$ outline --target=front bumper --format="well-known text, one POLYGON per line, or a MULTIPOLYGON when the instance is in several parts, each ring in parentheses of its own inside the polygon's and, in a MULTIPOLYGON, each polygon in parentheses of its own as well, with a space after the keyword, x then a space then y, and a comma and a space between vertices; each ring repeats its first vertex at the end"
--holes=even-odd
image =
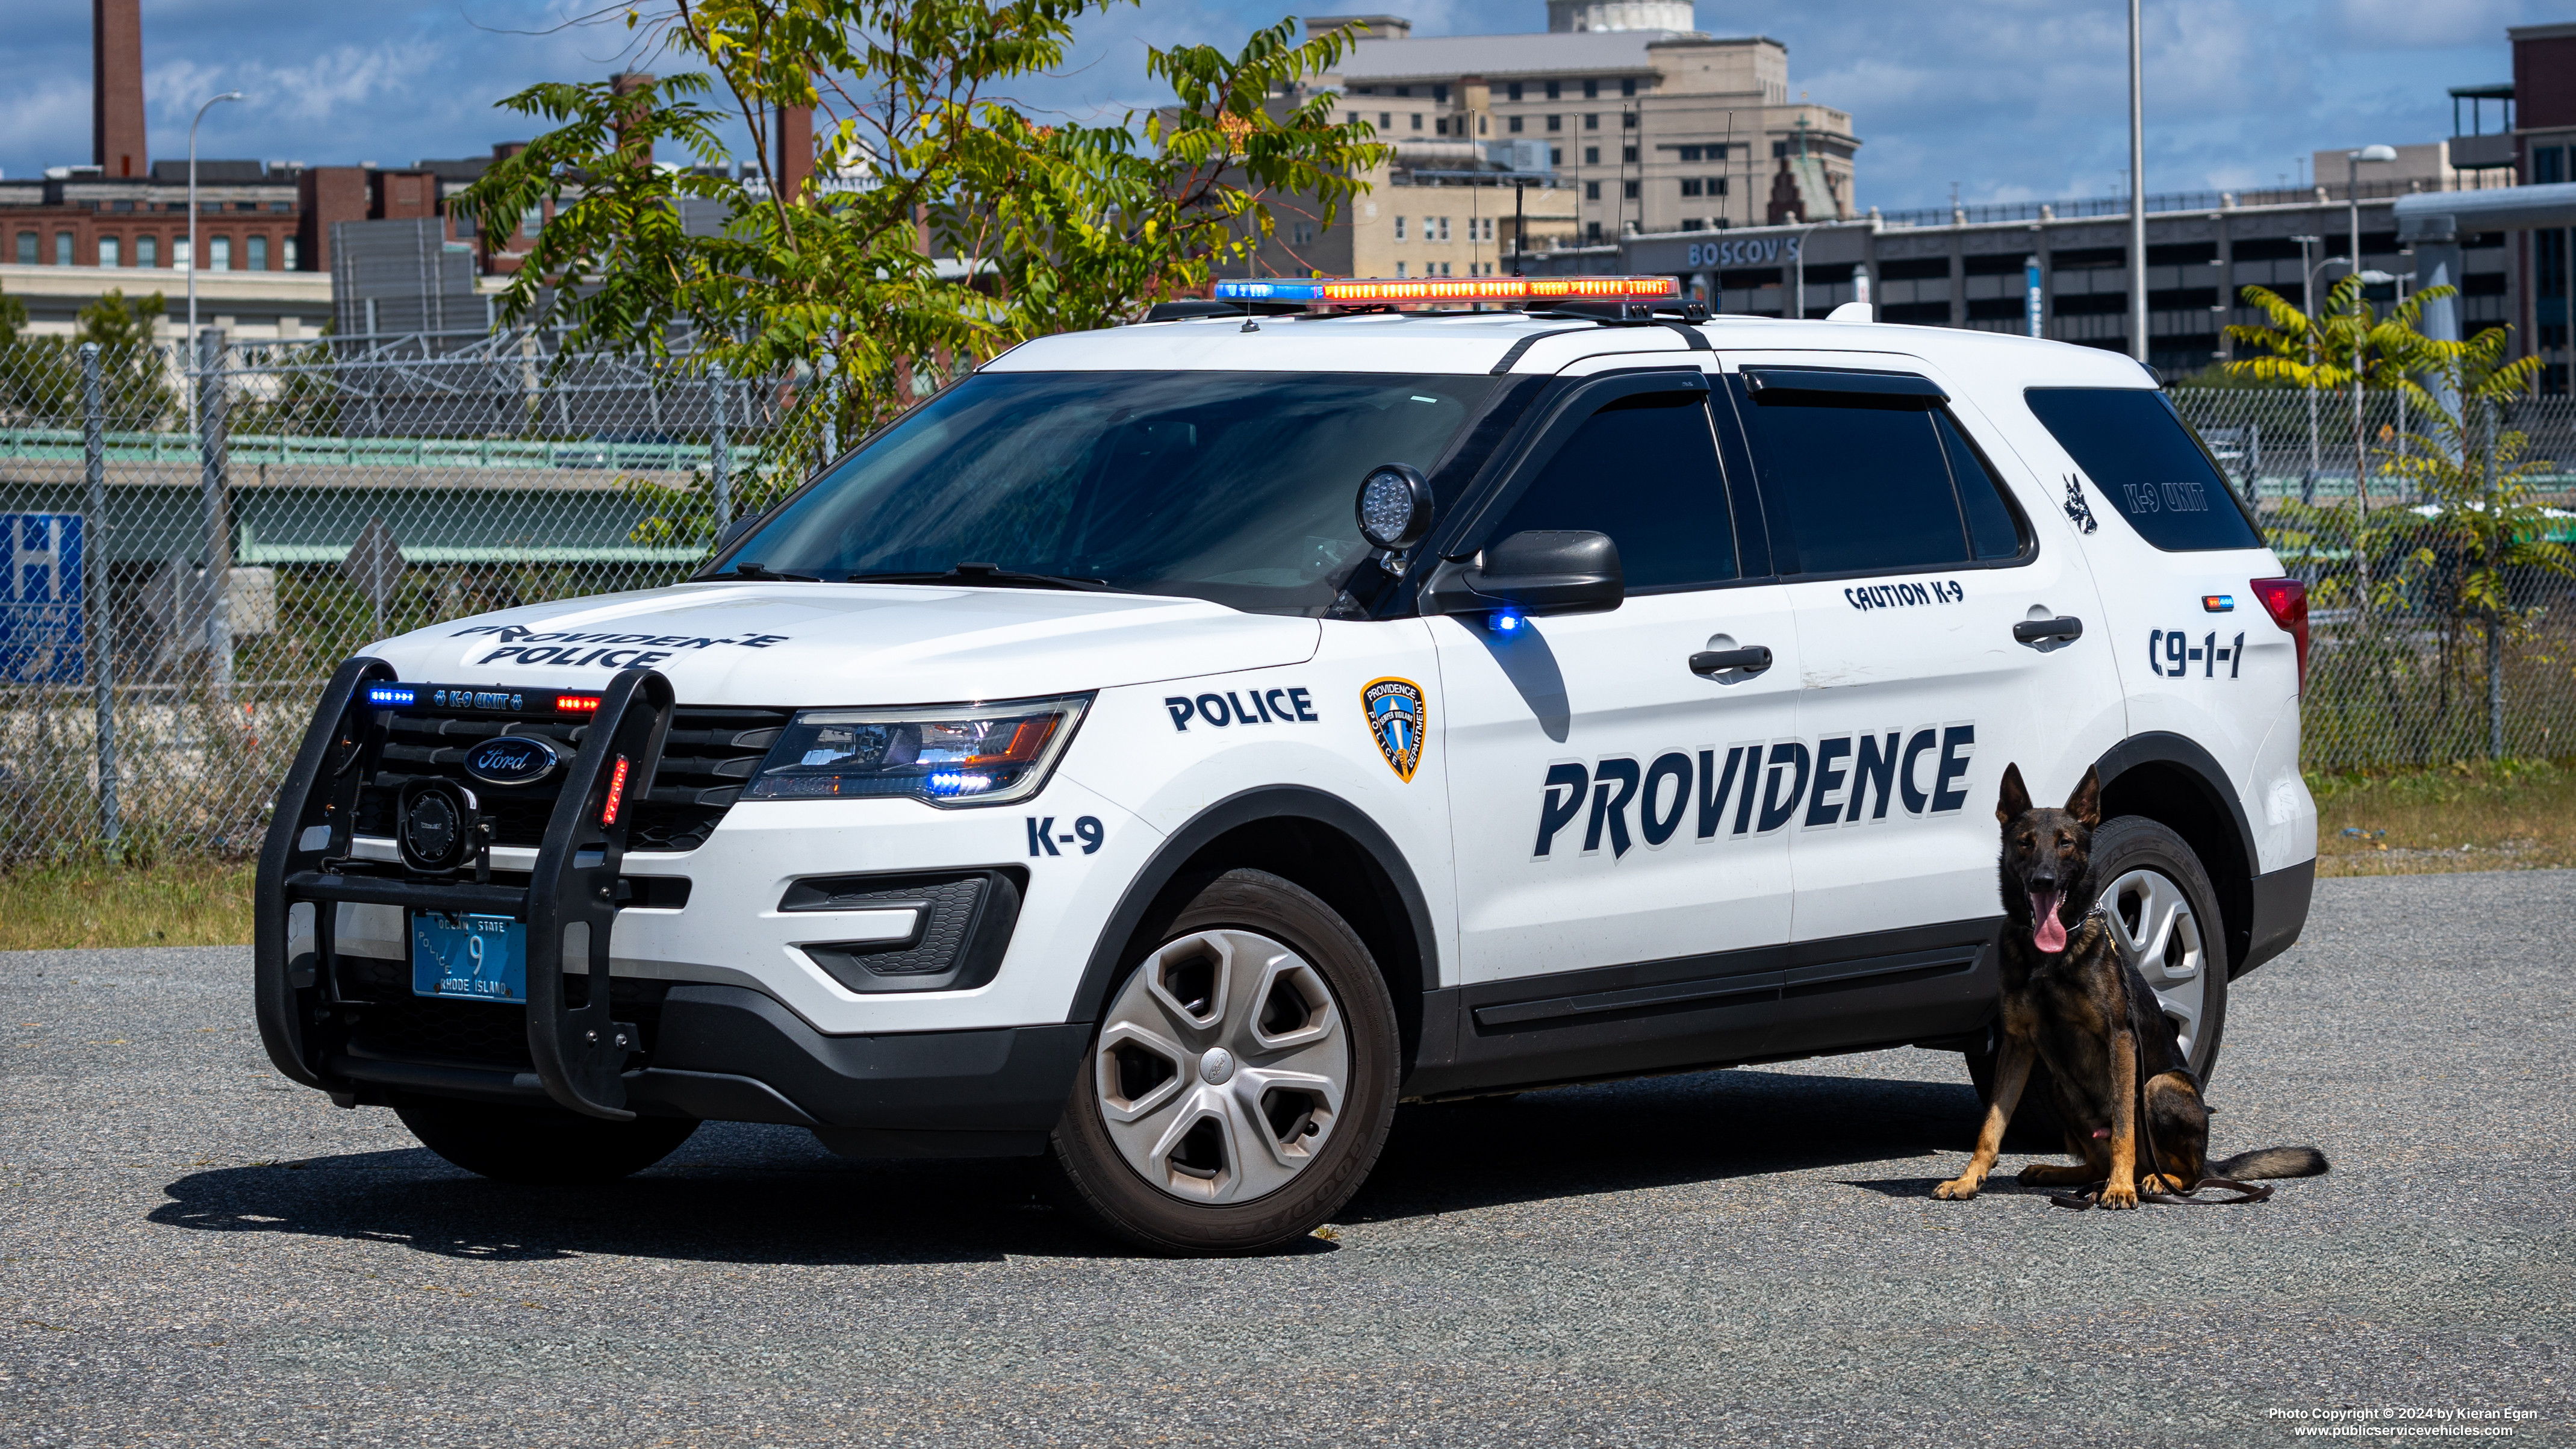
MULTIPOLYGON (((1059 1025, 865 1036, 824 1036, 760 991, 719 984, 681 983, 661 998, 647 1067, 622 1074, 626 1105, 641 1114, 791 1125, 813 1129, 830 1148, 854 1156, 1016 1156, 1040 1153, 1066 1101, 1090 1034, 1087 1025, 1059 1025)), ((361 1033, 323 1064, 331 1076, 351 1084, 343 1096, 350 1104, 390 1105, 407 1094, 543 1106, 550 1096, 533 1070, 409 1051, 386 1054, 361 1033)), ((464 1002, 467 1011, 508 1013, 509 1008, 464 1002)))

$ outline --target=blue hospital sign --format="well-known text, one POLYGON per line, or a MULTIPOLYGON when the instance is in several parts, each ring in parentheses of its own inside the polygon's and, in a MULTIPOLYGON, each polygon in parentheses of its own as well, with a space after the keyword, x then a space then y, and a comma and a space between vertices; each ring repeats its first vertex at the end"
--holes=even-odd
POLYGON ((78 683, 85 677, 83 564, 84 516, 65 513, 0 513, 0 683, 78 683))

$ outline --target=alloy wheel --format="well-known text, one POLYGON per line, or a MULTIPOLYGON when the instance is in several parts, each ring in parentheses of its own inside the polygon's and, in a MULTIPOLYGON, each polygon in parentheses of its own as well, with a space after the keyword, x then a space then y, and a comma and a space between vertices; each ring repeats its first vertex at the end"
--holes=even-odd
POLYGON ((2180 884, 2157 870, 2133 869, 2117 877, 2099 898, 2115 947, 2156 993, 2163 1012, 2176 1023, 2183 1057, 2190 1061, 2200 1039, 2207 992, 2205 971, 2207 959, 2202 926, 2180 884))

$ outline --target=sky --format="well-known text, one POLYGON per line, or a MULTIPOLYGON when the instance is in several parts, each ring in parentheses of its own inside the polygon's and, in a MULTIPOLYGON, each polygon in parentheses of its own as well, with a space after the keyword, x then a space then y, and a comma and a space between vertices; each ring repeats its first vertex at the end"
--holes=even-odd
MULTIPOLYGON (((238 88, 251 99, 214 108, 201 127, 199 156, 399 165, 422 158, 486 155, 493 142, 528 136, 526 119, 494 108, 499 98, 537 80, 597 78, 631 63, 662 72, 683 68, 634 52, 621 10, 584 24, 594 6, 560 0, 142 0, 151 155, 184 158, 188 118, 207 95, 238 88)), ((2126 189, 2125 5, 2118 0, 1806 0, 1795 6, 1697 0, 1698 27, 1718 35, 1765 34, 1788 45, 1792 92, 1849 112, 1864 143, 1857 162, 1859 204, 1892 210, 1964 203, 2103 196, 2126 189)), ((2316 149, 2434 141, 2450 132, 2449 86, 2510 79, 2506 26, 2576 20, 2576 0, 2146 0, 2147 186, 2157 192, 2276 185, 2316 149)), ((1276 0, 1143 0, 1088 16, 1063 73, 1019 81, 1013 94, 1028 107, 1096 121, 1162 98, 1144 73, 1149 44, 1232 43, 1291 12, 1276 0)), ((89 5, 79 0, 15 0, 0 51, 0 175, 30 177, 48 165, 89 162, 89 5)), ((1375 10, 1410 15, 1417 36, 1544 30, 1546 0, 1392 0, 1318 7, 1323 14, 1375 10)))

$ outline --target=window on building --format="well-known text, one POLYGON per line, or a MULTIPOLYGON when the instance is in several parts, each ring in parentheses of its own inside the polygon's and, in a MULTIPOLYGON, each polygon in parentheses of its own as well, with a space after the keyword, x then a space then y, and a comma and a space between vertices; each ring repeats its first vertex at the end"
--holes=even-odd
POLYGON ((1703 220, 1696 218, 1685 218, 1680 221, 1679 230, 1686 232, 1696 232, 1706 229, 1703 220))
POLYGON ((1705 178, 1706 194, 1712 196, 1723 196, 1728 194, 1728 179, 1724 177, 1705 178))
POLYGON ((522 237, 531 239, 536 238, 542 229, 544 219, 541 207, 528 207, 523 210, 520 229, 522 237))
POLYGON ((1447 136, 1449 129, 1449 120, 1445 117, 1436 117, 1434 121, 1435 134, 1447 136))
POLYGON ((1701 148, 1697 146, 1681 146, 1677 150, 1677 160, 1687 162, 1698 161, 1701 156, 1701 148))
POLYGON ((269 238, 265 236, 252 236, 247 241, 247 269, 253 271, 269 271, 269 238))
POLYGON ((209 248, 208 269, 212 271, 228 271, 232 269, 232 239, 228 236, 218 236, 210 239, 209 248))
POLYGON ((1626 77, 1621 80, 1621 95, 1634 97, 1638 91, 1638 83, 1636 77, 1626 77))
MULTIPOLYGON (((1602 239, 1602 228, 1600 223, 1596 221, 1586 223, 1586 238, 1588 242, 1598 244, 1602 239)), ((1591 183, 1591 187, 1594 194, 1594 199, 1597 199, 1597 183, 1591 183)))
POLYGON ((1635 145, 1622 147, 1622 164, 1635 164, 1638 160, 1638 149, 1635 145))
POLYGON ((1599 115, 1595 113, 1587 113, 1584 117, 1584 130, 1589 131, 1596 131, 1600 129, 1599 122, 1599 115))
POLYGON ((1597 181, 1588 181, 1584 183, 1585 193, 1585 199, 1593 201, 1601 200, 1601 183, 1597 181))
POLYGON ((1598 98, 1600 92, 1598 80, 1587 79, 1583 83, 1583 94, 1585 98, 1590 99, 1598 98))
POLYGON ((1438 264, 1438 274, 1444 277, 1451 275, 1451 263, 1444 261, 1438 264))
POLYGON ((1403 215, 1399 214, 1393 217, 1393 239, 1399 242, 1407 240, 1407 220, 1403 215))
POLYGON ((1586 146, 1584 150, 1584 165, 1599 165, 1600 151, 1597 146, 1586 146))
POLYGON ((1553 80, 1544 83, 1544 94, 1546 99, 1552 101, 1561 99, 1561 82, 1553 80))
POLYGON ((1884 406, 1891 402, 1917 403, 1928 399, 1774 388, 1755 394, 1742 415, 1774 538, 1774 554, 1786 573, 1842 574, 1956 566, 1977 559, 2011 558, 2022 548, 2017 525, 1995 482, 1938 408, 1884 406))
POLYGON ((134 266, 153 269, 159 265, 157 236, 145 235, 135 238, 134 266))
POLYGON ((1640 192, 1640 183, 1636 180, 1627 180, 1622 183, 1622 193, 1624 199, 1633 200, 1638 199, 1640 192))
POLYGON ((1523 84, 1519 82, 1508 82, 1507 87, 1507 96, 1510 101, 1517 102, 1523 100, 1523 84))
POLYGON ((2566 180, 2566 151, 2558 147, 2534 147, 2532 154, 2532 180, 2534 184, 2555 184, 2566 180))
POLYGON ((67 230, 55 233, 55 266, 74 266, 76 241, 75 233, 67 230))
POLYGON ((1694 198, 1702 195, 1702 182, 1695 178, 1683 178, 1679 184, 1679 194, 1684 197, 1694 198))
POLYGON ((102 267, 117 267, 122 265, 120 238, 112 236, 102 236, 97 241, 98 265, 102 267))
POLYGON ((1412 113, 1410 117, 1410 129, 1419 133, 1423 128, 1423 115, 1419 113, 1412 113))
POLYGON ((1638 122, 1637 112, 1632 111, 1625 111, 1621 112, 1622 129, 1635 129, 1638 122))
POLYGON ((1545 130, 1552 133, 1561 132, 1563 117, 1559 114, 1550 114, 1545 117, 1545 130))
POLYGON ((173 239, 173 266, 184 270, 193 266, 193 253, 191 240, 183 235, 173 239))
POLYGON ((1409 97, 1411 93, 1409 86, 1398 86, 1393 89, 1393 94, 1399 97, 1409 97))
POLYGON ((1407 264, 1399 259, 1394 265, 1394 277, 1403 278, 1407 276, 1407 264))
POLYGON ((1392 117, 1391 113, 1382 112, 1378 114, 1377 125, 1381 131, 1392 129, 1392 117))
POLYGON ((1440 242, 1445 243, 1451 241, 1451 218, 1447 216, 1441 216, 1436 219, 1437 231, 1436 239, 1440 242))
POLYGON ((1449 87, 1445 84, 1434 84, 1432 88, 1432 97, 1436 102, 1447 103, 1449 87))
POLYGON ((1486 538, 1489 544, 1527 530, 1579 530, 1603 533, 1618 546, 1624 583, 1631 593, 1699 588, 1732 580, 1740 573, 1732 522, 1704 393, 1654 393, 1616 400, 1583 421, 1561 445, 1486 538))
POLYGON ((40 234, 33 231, 19 231, 16 238, 16 262, 20 265, 35 265, 39 264, 40 234))
POLYGON ((298 239, 290 236, 283 240, 282 249, 282 269, 289 271, 299 270, 298 239))
POLYGON ((1507 118, 1507 133, 1512 134, 1521 134, 1524 129, 1524 118, 1516 115, 1507 118))
POLYGON ((1551 166, 1558 166, 1564 164, 1564 152, 1562 147, 1551 147, 1549 153, 1551 166))

